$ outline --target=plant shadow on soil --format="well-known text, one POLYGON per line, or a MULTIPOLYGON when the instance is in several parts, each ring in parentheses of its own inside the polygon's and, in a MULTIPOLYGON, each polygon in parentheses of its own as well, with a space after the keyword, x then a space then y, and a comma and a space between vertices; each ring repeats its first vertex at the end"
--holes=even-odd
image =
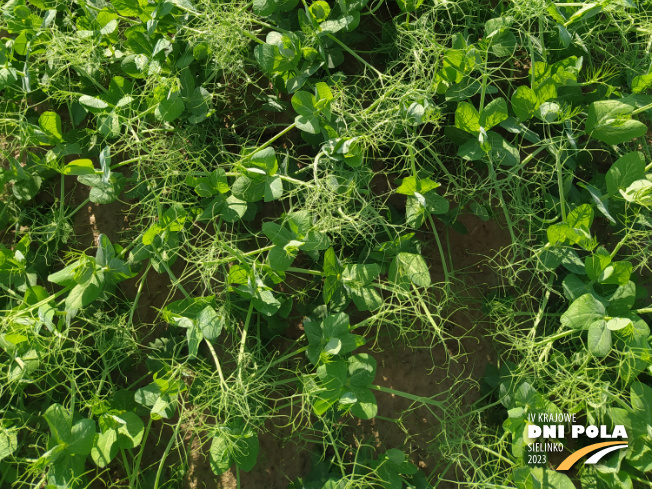
MULTIPOLYGON (((495 220, 483 222, 471 214, 459 217, 469 231, 466 236, 450 230, 450 251, 456 277, 464 283, 464 309, 449 314, 446 326, 452 338, 462 338, 451 344, 437 343, 405 346, 392 341, 386 336, 379 336, 375 343, 359 350, 371 352, 378 363, 376 384, 424 397, 437 396, 438 401, 462 395, 456 399, 461 413, 480 398, 478 379, 482 379, 487 363, 496 362, 490 339, 485 334, 487 323, 481 309, 482 295, 498 285, 498 278, 482 257, 494 255, 510 243, 509 235, 495 220)), ((411 461, 427 474, 438 474, 444 479, 436 486, 440 488, 458 487, 456 474, 442 466, 435 439, 445 428, 438 418, 442 413, 417 406, 410 400, 391 394, 376 392, 379 410, 377 418, 367 421, 346 417, 338 421, 347 425, 346 439, 353 451, 362 443, 373 446, 379 453, 390 448, 399 448, 407 453, 411 461)), ((250 473, 240 472, 240 487, 254 489, 285 489, 292 480, 308 475, 311 467, 310 443, 293 438, 291 428, 274 426, 268 423, 269 432, 259 435, 260 447, 258 462, 250 473)), ((113 239, 126 229, 125 214, 126 205, 96 206, 90 204, 74 218, 75 235, 87 238, 81 244, 92 248, 101 232, 113 239)), ((208 458, 208 443, 201 447, 198 439, 183 435, 187 464, 182 487, 189 489, 212 487, 227 489, 235 488, 237 483, 233 468, 218 478, 212 473, 208 458)), ((140 300, 136 316, 149 325, 156 321, 157 311, 169 300, 171 284, 168 276, 151 273, 140 300)), ((430 267, 433 282, 444 282, 439 254, 433 242, 425 234, 419 238, 425 243, 422 252, 430 267)), ((165 428, 154 446, 145 452, 141 468, 156 468, 172 433, 171 428, 165 428)), ((125 283, 122 291, 128 297, 135 295, 137 277, 125 283)), ((78 185, 75 200, 83 201, 87 190, 78 185)), ((165 465, 171 465, 180 459, 174 450, 165 465)), ((122 479, 121 474, 113 473, 113 481, 122 479)))

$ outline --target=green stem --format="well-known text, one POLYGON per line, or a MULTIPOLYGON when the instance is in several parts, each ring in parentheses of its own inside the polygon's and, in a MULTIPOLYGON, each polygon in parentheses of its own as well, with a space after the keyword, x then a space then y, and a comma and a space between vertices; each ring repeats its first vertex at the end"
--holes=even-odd
POLYGON ((346 475, 343 461, 339 453, 339 451, 330 429, 327 429, 327 433, 334 450, 335 454, 336 457, 339 463, 340 469, 343 477, 347 476, 346 475))
POLYGON ((248 309, 246 319, 244 325, 240 346, 238 357, 238 377, 241 382, 242 380, 242 374, 244 354, 245 346, 248 330, 250 323, 253 310, 253 301, 251 301, 248 309))
POLYGON ((513 227, 503 195, 501 187, 498 183, 493 163, 490 158, 488 161, 488 166, 491 180, 495 187, 505 218, 512 242, 513 243, 517 242, 513 229, 513 227))
POLYGON ((290 267, 285 271, 289 272, 300 273, 314 275, 319 276, 323 276, 323 272, 318 271, 314 270, 299 268, 294 267, 290 267))
POLYGON ((274 361, 270 362, 269 367, 270 368, 287 360, 293 357, 306 351, 307 351, 308 347, 304 346, 290 353, 273 360, 274 361))
MULTIPOLYGON (((251 256, 259 254, 270 250, 274 248, 274 245, 270 245, 256 250, 245 253, 240 253, 238 258, 251 256)), ((231 262, 235 259, 233 257, 226 258, 214 261, 210 261, 202 262, 202 265, 207 266, 213 266, 231 262)))
POLYGON ((70 213, 65 217, 70 218, 73 216, 86 205, 87 205, 90 200, 90 198, 88 198, 86 199, 70 213))
POLYGON ((208 339, 205 339, 205 342, 210 352, 215 364, 220 380, 222 387, 225 391, 228 390, 228 386, 225 380, 219 359, 217 355, 213 346, 208 339))
POLYGON ((535 347, 542 346, 555 341, 562 338, 566 337, 578 332, 579 330, 572 329, 567 331, 558 333, 552 336, 550 336, 545 338, 541 341, 535 344, 535 347))
POLYGON ((473 443, 473 447, 476 448, 483 450, 492 455, 498 458, 503 461, 508 463, 513 466, 516 463, 511 460, 510 460, 496 452, 482 445, 477 444, 473 443))
POLYGON ((172 271, 165 260, 161 257, 160 253, 157 248, 153 247, 154 252, 156 256, 160 263, 161 263, 171 279, 173 283, 182 293, 186 299, 190 299, 190 295, 181 284, 172 271))
POLYGON ((566 212, 566 206, 564 192, 563 176, 559 154, 558 150, 556 153, 555 163, 557 176, 557 181, 559 193, 561 209, 562 219, 565 223, 567 217, 566 212))
POLYGON ((395 395, 418 402, 443 409, 444 409, 444 404, 441 402, 435 401, 429 398, 411 394, 405 392, 382 386, 373 384, 368 388, 378 391, 395 395))
POLYGON ((121 447, 120 449, 121 455, 123 462, 124 467, 127 477, 128 481, 132 479, 132 472, 126 456, 125 450, 121 447))
POLYGON ((129 319, 128 324, 132 324, 134 314, 145 283, 146 281, 147 275, 152 265, 151 261, 149 261, 147 266, 139 282, 137 293, 131 306, 129 315, 129 319))
POLYGON ((160 462, 157 471, 154 483, 154 489, 158 489, 159 480, 166 460, 173 445, 176 441, 179 431, 182 419, 181 413, 179 414, 179 418, 174 431, 173 435, 170 439, 167 445, 160 462))
POLYGON ((652 306, 650 307, 638 309, 634 311, 637 314, 652 314, 652 306))
POLYGON ((327 32, 327 37, 332 40, 336 43, 343 49, 353 56, 356 59, 364 65, 373 71, 377 74, 382 86, 383 82, 383 78, 385 75, 378 70, 367 62, 345 44, 343 43, 332 34, 327 32))
POLYGON ((151 427, 152 423, 152 419, 150 415, 141 443, 141 447, 134 463, 133 471, 132 472, 133 476, 129 478, 129 487, 135 487, 136 482, 136 478, 140 472, 140 465, 148 437, 151 427))
POLYGON ((442 266, 445 278, 446 288, 450 287, 450 277, 447 265, 447 261, 444 252, 434 221, 429 212, 428 214, 428 219, 431 226, 433 235, 434 235, 439 252, 442 266))

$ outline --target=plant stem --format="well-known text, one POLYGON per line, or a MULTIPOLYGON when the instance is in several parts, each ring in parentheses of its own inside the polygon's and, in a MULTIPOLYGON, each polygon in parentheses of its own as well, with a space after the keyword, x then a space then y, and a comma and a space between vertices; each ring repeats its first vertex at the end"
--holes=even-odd
POLYGON ((501 187, 498 183, 493 163, 489 157, 488 161, 488 165, 490 177, 495 187, 503 212, 510 235, 513 244, 514 243, 518 242, 514 233, 513 227, 503 195, 501 187))
POLYGON ((432 399, 416 395, 410 394, 405 392, 382 386, 373 384, 368 388, 382 392, 400 396, 401 397, 425 404, 444 409, 444 404, 440 402, 432 400, 432 399))
POLYGON ((353 56, 356 59, 364 65, 373 71, 377 74, 382 85, 384 86, 383 82, 383 78, 385 75, 378 70, 363 59, 358 54, 343 43, 332 34, 327 32, 327 37, 332 40, 336 43, 343 49, 353 56))
POLYGON ((428 215, 428 219, 431 226, 433 235, 434 235, 439 252, 442 266, 445 278, 446 286, 447 290, 450 286, 450 277, 447 265, 447 261, 444 252, 434 221, 429 212, 428 215))
POLYGON ((128 324, 132 324, 134 314, 141 294, 143 289, 144 284, 146 281, 147 275, 152 265, 150 260, 140 280, 137 292, 133 302, 130 309, 128 324))
POLYGON ((304 346, 293 352, 273 360, 274 361, 270 362, 269 367, 270 368, 287 360, 288 359, 293 357, 306 351, 309 348, 306 346, 304 346))
POLYGON ((135 487, 137 477, 140 472, 140 465, 148 437, 151 427, 152 423, 152 419, 150 415, 141 443, 141 446, 138 454, 135 460, 132 475, 129 479, 129 487, 135 487))
POLYGON ((564 187, 562 170, 559 155, 559 151, 555 151, 555 162, 557 177, 557 182, 559 191, 562 219, 565 223, 567 217, 566 214, 566 208, 564 192, 564 187))
MULTIPOLYGON (((238 257, 246 257, 251 256, 265 252, 270 250, 274 248, 274 245, 270 245, 259 249, 244 253, 240 253, 238 257)), ((213 266, 231 262, 235 259, 233 257, 226 258, 214 261, 207 261, 201 263, 204 265, 213 266)))
POLYGON ((238 379, 242 382, 242 372, 244 355, 245 345, 248 330, 253 310, 253 301, 250 302, 243 330, 238 357, 238 379))
POLYGON ((166 460, 173 445, 176 441, 179 431, 182 419, 181 413, 179 416, 173 435, 170 439, 167 445, 160 462, 157 471, 154 483, 154 489, 158 489, 159 480, 166 460))
POLYGON ((160 263, 161 263, 171 279, 173 283, 182 293, 186 299, 190 299, 191 297, 182 285, 170 268, 165 260, 161 257, 160 253, 157 248, 153 247, 154 252, 156 256, 160 263))
POLYGON ((579 331, 579 330, 572 329, 566 331, 555 334, 555 335, 544 338, 543 340, 535 344, 535 347, 546 345, 546 344, 551 343, 557 340, 571 335, 579 331))
POLYGON ((228 385, 225 380, 219 359, 212 345, 208 339, 205 339, 205 342, 210 352, 215 364, 220 380, 222 387, 225 391, 228 390, 228 385))

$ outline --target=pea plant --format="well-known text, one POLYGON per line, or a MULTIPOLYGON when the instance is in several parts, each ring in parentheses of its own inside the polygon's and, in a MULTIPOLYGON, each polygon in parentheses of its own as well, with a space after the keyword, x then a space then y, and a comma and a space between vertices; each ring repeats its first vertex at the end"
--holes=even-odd
MULTIPOLYGON (((631 0, 602 0, 590 3, 399 0, 72 0, 7 0, 0 10, 0 487, 86 488, 263 487, 303 489, 472 487, 622 489, 652 486, 652 346, 649 322, 652 317, 652 157, 648 138, 652 108, 651 6, 631 0), (629 447, 571 472, 557 471, 558 461, 540 450, 534 464, 528 428, 535 416, 567 413, 592 425, 624 426, 629 447), (289 461, 306 461, 298 470, 289 468, 289 461)), ((561 440, 561 451, 567 456, 590 442, 561 440)))

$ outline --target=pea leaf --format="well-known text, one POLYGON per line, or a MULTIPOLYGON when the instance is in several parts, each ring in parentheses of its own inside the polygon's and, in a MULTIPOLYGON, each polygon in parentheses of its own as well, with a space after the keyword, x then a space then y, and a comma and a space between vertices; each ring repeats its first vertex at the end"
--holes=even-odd
POLYGON ((588 293, 581 296, 572 303, 567 311, 560 318, 562 325, 575 329, 587 329, 596 321, 603 318, 606 313, 605 306, 591 294, 588 293))
POLYGON ((320 322, 309 320, 304 321, 304 327, 309 343, 308 349, 306 353, 309 360, 316 366, 319 362, 323 352, 331 356, 338 354, 345 355, 351 352, 360 346, 364 344, 364 337, 350 333, 349 318, 345 313, 339 313, 335 315, 329 315, 320 322))
POLYGON ((562 472, 558 472, 542 467, 520 467, 513 470, 513 478, 517 489, 575 489, 575 486, 569 477, 562 472))
POLYGON ((639 121, 631 119, 631 113, 635 110, 633 106, 624 103, 618 100, 606 100, 593 102, 589 107, 586 123, 586 132, 596 139, 611 145, 615 145, 623 143, 644 135, 647 131, 647 126, 639 121))
POLYGON ((92 113, 100 113, 109 107, 109 104, 102 100, 98 98, 87 95, 82 95, 79 100, 79 103, 92 113))
POLYGON ((457 107, 455 113, 455 127, 463 130, 471 134, 478 135, 480 128, 480 115, 473 105, 467 102, 460 102, 457 107))
POLYGON ((63 168, 62 173, 65 175, 82 175, 95 174, 95 170, 93 162, 89 159, 76 159, 69 163, 63 168))
POLYGON ((517 89, 511 97, 512 108, 519 120, 524 121, 528 120, 533 117, 539 105, 539 102, 536 93, 530 88, 524 85, 517 87, 517 89))
POLYGON ((598 357, 605 357, 611 350, 612 344, 611 333, 605 320, 597 320, 590 324, 588 331, 588 348, 591 353, 598 357))
POLYGON ((509 117, 507 105, 503 98, 496 98, 484 107, 480 114, 479 125, 486 130, 488 130, 505 120, 509 117))
POLYGON ((233 463, 233 460, 230 453, 228 439, 222 435, 218 435, 213 437, 213 438, 209 452, 209 459, 211 468, 215 475, 220 475, 227 471, 233 463))
POLYGON ((172 122, 178 118, 183 112, 185 108, 185 105, 181 97, 175 92, 167 98, 161 101, 155 111, 155 114, 157 118, 167 122, 172 122))
POLYGON ((0 426, 0 461, 12 455, 17 449, 18 443, 17 439, 16 430, 10 429, 5 428, 0 426))
POLYGON ((421 255, 405 252, 401 252, 396 255, 390 264, 389 269, 389 279, 399 285, 405 288, 412 284, 418 287, 429 287, 431 283, 430 274, 426 263, 424 259, 421 255))
POLYGON ((46 134, 52 138, 57 142, 63 142, 63 138, 62 125, 59 115, 55 112, 49 111, 45 111, 39 118, 39 126, 46 134))
POLYGON ((619 196, 619 189, 625 189, 635 181, 645 177, 645 160, 642 152, 632 151, 617 159, 606 173, 606 182, 608 194, 612 196, 619 196))

